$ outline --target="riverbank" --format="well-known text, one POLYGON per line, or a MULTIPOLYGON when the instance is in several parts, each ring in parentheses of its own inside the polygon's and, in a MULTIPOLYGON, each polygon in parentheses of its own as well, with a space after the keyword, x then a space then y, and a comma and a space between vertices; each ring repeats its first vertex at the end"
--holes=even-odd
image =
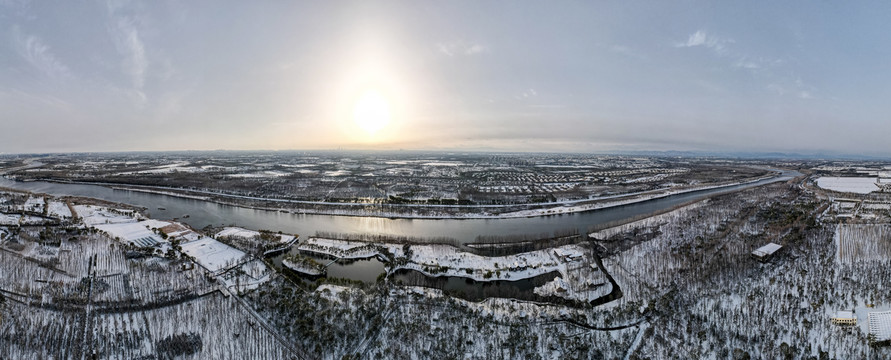
POLYGON ((51 183, 81 185, 90 185, 106 187, 116 190, 137 192, 210 202, 222 205, 257 210, 281 212, 302 215, 316 215, 383 218, 389 219, 464 220, 513 219, 573 214, 635 204, 677 195, 751 185, 761 182, 779 181, 790 174, 778 173, 771 176, 763 176, 749 181, 707 185, 675 190, 660 190, 607 196, 590 199, 573 200, 544 204, 482 205, 437 205, 399 204, 344 203, 265 198, 219 193, 208 191, 99 182, 79 182, 50 179, 37 180, 51 183), (324 208, 291 208, 245 203, 245 201, 312 206, 321 206, 324 208), (488 209, 500 209, 509 210, 526 206, 528 209, 494 213, 488 209), (447 210, 481 211, 485 212, 456 213, 447 210), (387 208, 394 209, 410 209, 410 212, 396 211, 386 211, 387 208))

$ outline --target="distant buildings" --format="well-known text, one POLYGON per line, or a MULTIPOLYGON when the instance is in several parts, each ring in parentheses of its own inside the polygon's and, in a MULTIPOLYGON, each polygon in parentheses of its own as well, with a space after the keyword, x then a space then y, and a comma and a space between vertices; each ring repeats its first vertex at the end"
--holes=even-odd
POLYGON ((759 248, 752 252, 752 256, 760 261, 766 261, 782 248, 782 246, 774 243, 770 243, 759 248))
POLYGON ((560 259, 565 262, 571 262, 579 260, 583 258, 583 254, 577 251, 573 250, 569 250, 558 248, 553 250, 554 255, 560 259))

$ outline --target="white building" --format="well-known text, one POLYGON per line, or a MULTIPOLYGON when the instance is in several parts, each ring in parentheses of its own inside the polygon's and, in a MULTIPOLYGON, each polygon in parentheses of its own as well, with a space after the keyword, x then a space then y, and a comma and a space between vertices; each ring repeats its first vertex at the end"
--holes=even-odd
POLYGON ((870 312, 868 315, 868 323, 869 333, 874 336, 876 341, 884 341, 891 340, 891 311, 886 311, 882 312, 870 312))
POLYGON ((782 248, 782 246, 772 242, 759 248, 752 252, 752 256, 761 261, 763 261, 767 259, 782 248))

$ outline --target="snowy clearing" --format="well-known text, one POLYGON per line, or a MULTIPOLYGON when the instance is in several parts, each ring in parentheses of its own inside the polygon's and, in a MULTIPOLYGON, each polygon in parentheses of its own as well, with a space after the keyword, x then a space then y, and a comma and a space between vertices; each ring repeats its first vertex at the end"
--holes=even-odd
POLYGON ((62 202, 58 201, 50 201, 48 207, 48 215, 52 216, 64 218, 70 218, 72 215, 68 205, 62 202))
POLYGON ((878 178, 868 177, 821 177, 816 180, 816 184, 821 188, 833 191, 866 194, 879 190, 879 188, 876 184, 878 178))
POLYGON ((133 217, 133 212, 90 205, 77 205, 73 207, 86 225, 91 226, 102 224, 111 224, 132 222, 136 222, 138 220, 133 217))

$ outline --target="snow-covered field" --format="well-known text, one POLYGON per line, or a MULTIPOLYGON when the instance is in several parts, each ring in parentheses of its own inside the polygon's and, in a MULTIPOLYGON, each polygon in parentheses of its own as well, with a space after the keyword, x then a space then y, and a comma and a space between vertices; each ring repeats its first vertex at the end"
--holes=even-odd
POLYGON ((31 212, 42 213, 44 209, 45 205, 45 201, 43 197, 35 196, 30 196, 26 201, 22 210, 31 212))
POLYGON ((291 173, 279 171, 261 171, 263 172, 244 173, 227 175, 228 177, 239 178, 270 178, 286 176, 291 174, 291 173))
POLYGON ((108 233, 111 237, 116 238, 123 242, 126 242, 141 247, 153 246, 166 241, 162 237, 151 230, 160 228, 168 225, 171 223, 155 220, 147 220, 139 222, 132 222, 94 225, 94 227, 108 233))
POLYGON ((876 184, 878 178, 868 177, 821 177, 816 180, 817 186, 829 190, 841 192, 845 192, 863 194, 867 194, 880 189, 876 184))
POLYGON ((0 213, 0 226, 12 226, 21 224, 34 225, 42 224, 46 223, 46 219, 39 217, 32 216, 28 215, 23 216, 16 214, 10 214, 0 213))
POLYGON ((181 244, 182 252, 190 256, 194 257, 199 264, 206 269, 214 273, 233 267, 246 257, 246 253, 208 237, 197 240, 181 244))
POLYGON ((20 220, 21 216, 16 214, 10 214, 0 213, 0 225, 18 225, 20 220))
POLYGON ((101 224, 111 224, 133 222, 137 221, 132 211, 129 211, 113 209, 91 205, 75 205, 74 207, 79 217, 81 217, 84 223, 89 226, 101 224))
POLYGON ((69 208, 65 203, 58 201, 49 201, 47 212, 50 216, 54 216, 64 218, 69 218, 72 216, 71 212, 69 208))

